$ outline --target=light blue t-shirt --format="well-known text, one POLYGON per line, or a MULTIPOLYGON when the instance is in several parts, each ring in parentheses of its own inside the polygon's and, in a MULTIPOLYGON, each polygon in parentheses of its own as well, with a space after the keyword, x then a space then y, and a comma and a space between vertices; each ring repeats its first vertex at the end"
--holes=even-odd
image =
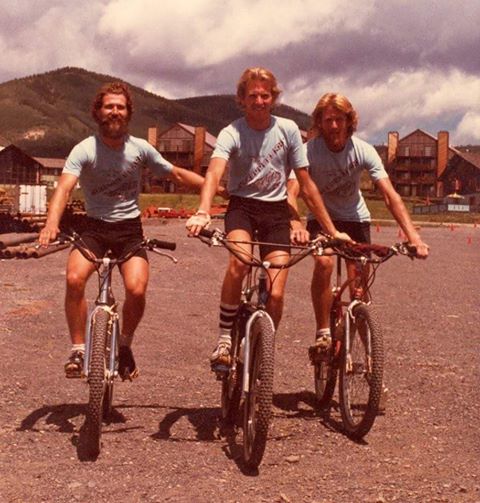
POLYGON ((303 144, 298 126, 292 120, 272 116, 270 127, 261 131, 254 130, 248 126, 245 118, 238 119, 222 130, 219 134, 212 158, 222 158, 229 162, 228 190, 231 195, 271 202, 287 199, 286 182, 292 169, 304 168, 308 165, 305 148, 303 144))
MULTIPOLYGON (((309 165, 309 173, 319 190, 332 220, 359 222, 370 221, 370 214, 360 189, 361 172, 366 169, 374 182, 389 177, 378 154, 374 147, 357 137, 353 136, 348 139, 345 149, 338 153, 330 151, 322 137, 315 137, 308 141, 306 146, 309 165)), ((314 219, 313 214, 308 214, 308 220, 314 219)))
POLYGON ((105 145, 99 137, 95 135, 87 138, 75 146, 67 158, 63 173, 68 173, 79 177, 80 184, 84 192, 87 215, 91 217, 113 222, 136 217, 140 214, 138 199, 141 188, 142 170, 144 166, 150 168, 155 176, 164 177, 170 174, 173 169, 173 165, 162 157, 158 151, 145 140, 128 135, 122 149, 118 150, 112 149, 105 145))

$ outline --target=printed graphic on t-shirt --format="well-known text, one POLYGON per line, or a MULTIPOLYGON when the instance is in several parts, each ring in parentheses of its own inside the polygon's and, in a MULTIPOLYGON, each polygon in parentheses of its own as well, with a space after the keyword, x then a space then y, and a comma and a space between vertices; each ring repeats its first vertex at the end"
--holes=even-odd
POLYGON ((348 165, 339 169, 329 170, 323 174, 324 176, 324 180, 321 187, 321 193, 324 194, 332 193, 340 197, 349 197, 356 193, 357 190, 355 181, 352 177, 352 174, 359 169, 359 164, 357 160, 352 160, 348 165))
POLYGON ((248 173, 246 178, 240 183, 239 188, 242 188, 246 186, 254 187, 260 192, 266 192, 277 188, 284 184, 285 177, 285 173, 278 169, 272 162, 275 158, 280 157, 282 152, 286 149, 286 143, 281 139, 265 157, 252 157, 251 160, 252 169, 248 173))
POLYGON ((119 173, 113 168, 106 168, 105 173, 108 180, 107 182, 95 187, 91 191, 92 196, 98 196, 98 195, 120 201, 125 201, 137 197, 139 181, 138 175, 142 165, 143 165, 142 159, 139 153, 132 162, 119 173))

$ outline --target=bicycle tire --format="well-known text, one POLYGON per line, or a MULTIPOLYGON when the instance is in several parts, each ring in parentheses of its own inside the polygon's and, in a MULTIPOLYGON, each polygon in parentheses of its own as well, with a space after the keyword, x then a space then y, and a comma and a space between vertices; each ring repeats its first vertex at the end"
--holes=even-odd
POLYGON ((250 372, 249 390, 245 398, 243 424, 243 442, 244 460, 247 467, 255 470, 261 462, 265 451, 269 426, 272 415, 273 383, 274 371, 274 331, 270 319, 265 316, 257 316, 252 325, 252 340, 251 357, 248 363, 250 372))
POLYGON ((338 353, 341 342, 339 331, 343 326, 342 321, 343 314, 341 309, 334 301, 330 314, 330 320, 332 341, 332 345, 326 359, 318 359, 313 362, 314 370, 315 395, 317 408, 324 409, 330 405, 335 391, 338 374, 338 353))
POLYGON ((351 438, 360 439, 366 435, 372 427, 378 412, 382 388, 384 360, 383 337, 378 321, 371 307, 362 303, 354 307, 353 312, 354 319, 350 329, 350 344, 351 366, 347 357, 344 345, 340 370, 340 410, 345 431, 351 438), (370 354, 364 342, 366 333, 370 335, 370 354))
POLYGON ((241 383, 243 371, 243 365, 239 358, 240 352, 240 345, 242 337, 240 323, 240 318, 241 314, 238 313, 232 328, 232 357, 233 363, 232 367, 222 380, 221 403, 222 417, 226 425, 232 425, 236 422, 240 405, 241 395, 241 383))
POLYGON ((106 343, 108 336, 110 315, 104 309, 97 309, 92 318, 91 337, 91 348, 90 365, 88 374, 89 394, 89 400, 86 415, 87 445, 88 453, 92 456, 98 456, 100 449, 101 432, 102 428, 103 406, 104 396, 106 384, 106 343))

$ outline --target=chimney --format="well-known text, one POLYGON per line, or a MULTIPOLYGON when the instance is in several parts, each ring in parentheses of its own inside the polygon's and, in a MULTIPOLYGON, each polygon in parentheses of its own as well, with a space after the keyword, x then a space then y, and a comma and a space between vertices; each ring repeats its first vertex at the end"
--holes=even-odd
POLYGON ((206 135, 206 131, 205 127, 200 126, 195 128, 194 149, 194 161, 193 172, 200 174, 201 172, 201 163, 203 159, 204 153, 205 141, 206 135))
POLYGON ((394 163, 396 159, 399 139, 399 135, 398 132, 389 132, 388 135, 387 161, 387 169, 389 169, 390 165, 394 163))
POLYGON ((158 135, 157 127, 153 126, 155 127, 149 127, 148 130, 147 140, 148 142, 149 143, 156 148, 157 147, 157 143, 158 135))
POLYGON ((439 181, 439 177, 442 175, 446 168, 448 162, 449 144, 449 135, 448 131, 439 131, 437 138, 437 159, 436 182, 436 193, 437 197, 443 197, 443 182, 439 181))

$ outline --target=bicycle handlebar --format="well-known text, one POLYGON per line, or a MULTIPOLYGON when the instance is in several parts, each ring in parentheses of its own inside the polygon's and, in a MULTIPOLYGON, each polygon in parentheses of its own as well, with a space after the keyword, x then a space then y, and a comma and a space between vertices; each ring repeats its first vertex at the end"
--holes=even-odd
MULTIPOLYGON (((305 245, 285 245, 285 248, 294 248, 300 251, 291 257, 287 264, 279 265, 281 266, 270 265, 271 268, 288 268, 294 265, 309 255, 327 256, 336 255, 348 260, 366 263, 381 264, 395 255, 405 255, 413 259, 416 257, 416 247, 406 242, 402 243, 397 243, 391 246, 387 246, 367 243, 354 243, 345 241, 322 233, 320 236, 309 242, 305 245)), ((236 244, 272 244, 255 241, 229 241, 225 233, 217 229, 212 230, 202 229, 197 237, 210 246, 217 246, 221 245, 226 248, 242 262, 247 265, 261 267, 263 262, 252 256, 249 261, 233 247, 236 244)))
MULTIPOLYGON (((176 243, 156 239, 152 238, 153 239, 144 239, 131 249, 124 256, 116 258, 111 261, 115 264, 119 264, 125 262, 135 254, 139 249, 144 248, 167 257, 176 263, 177 259, 168 254, 160 252, 159 249, 176 250, 176 243)), ((90 261, 96 263, 100 263, 104 259, 96 257, 81 241, 81 237, 76 232, 69 234, 61 233, 54 242, 52 242, 47 246, 53 246, 57 245, 57 249, 52 251, 58 251, 65 248, 64 247, 58 248, 58 245, 68 244, 73 246, 80 251, 85 258, 90 261)))

